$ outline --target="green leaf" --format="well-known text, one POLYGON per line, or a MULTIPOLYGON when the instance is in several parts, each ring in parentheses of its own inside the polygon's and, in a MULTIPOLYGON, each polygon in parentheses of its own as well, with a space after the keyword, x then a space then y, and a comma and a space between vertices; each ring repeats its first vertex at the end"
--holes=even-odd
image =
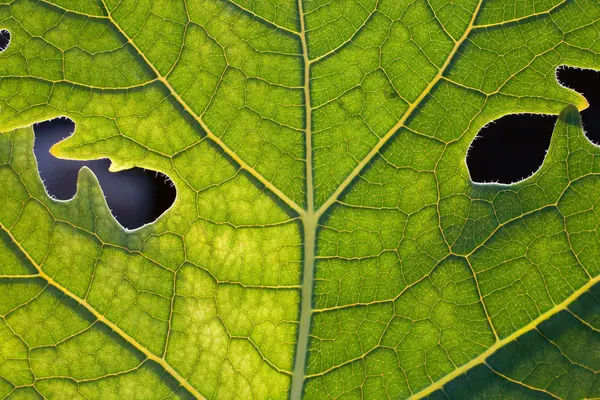
POLYGON ((578 110, 588 107, 584 97, 558 84, 554 71, 563 65, 600 69, 600 3, 596 0, 300 0, 93 0, 1 0, 0 28, 9 30, 12 41, 0 55, 0 199, 0 396, 17 399, 52 398, 359 398, 600 397, 600 238, 600 150, 584 137, 578 110), (79 173, 77 195, 64 203, 49 198, 40 179, 33 151, 33 123, 65 115, 76 122, 75 134, 51 148, 56 157, 83 160, 110 158, 112 172, 139 166, 166 174, 178 189, 175 204, 155 222, 133 231, 124 230, 111 215, 96 177, 85 167, 79 173), (472 183, 464 160, 472 141, 483 125, 510 113, 560 114, 544 164, 533 176, 512 185, 472 183))

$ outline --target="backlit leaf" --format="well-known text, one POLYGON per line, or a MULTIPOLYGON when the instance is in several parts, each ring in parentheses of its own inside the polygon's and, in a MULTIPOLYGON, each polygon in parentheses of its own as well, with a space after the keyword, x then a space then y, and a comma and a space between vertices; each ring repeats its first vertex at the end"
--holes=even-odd
POLYGON ((600 69, 600 3, 596 0, 196 0, 1 0, 0 29, 10 32, 10 42, 0 54, 0 303, 0 397, 19 399, 308 398, 589 398, 600 397, 600 216, 600 150, 584 137, 579 112, 588 106, 586 99, 556 82, 555 70, 563 65, 600 69), (174 182, 178 196, 173 206, 154 222, 134 231, 123 229, 111 215, 96 177, 86 167, 79 172, 77 195, 65 203, 49 197, 40 178, 33 152, 33 124, 64 115, 76 122, 75 134, 51 148, 55 157, 82 160, 109 158, 113 172, 138 166, 163 173, 174 182), (479 129, 502 116, 516 113, 559 114, 545 162, 533 176, 512 185, 476 184, 470 179, 464 158, 479 129))

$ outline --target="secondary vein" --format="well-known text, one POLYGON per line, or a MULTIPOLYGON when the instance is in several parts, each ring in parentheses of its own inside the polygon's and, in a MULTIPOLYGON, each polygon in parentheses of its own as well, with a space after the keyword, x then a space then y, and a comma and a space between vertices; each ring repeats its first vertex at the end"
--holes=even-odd
POLYGON ((157 77, 158 80, 164 84, 171 94, 181 105, 200 125, 209 139, 210 139, 238 164, 273 193, 282 201, 300 215, 305 215, 305 210, 274 185, 261 174, 248 164, 224 143, 218 136, 213 133, 200 116, 195 113, 191 108, 179 95, 166 79, 151 62, 113 18, 109 9, 104 0, 101 1, 107 13, 108 18, 115 27, 140 56, 157 77))
POLYGON ((405 123, 436 85, 443 75, 461 46, 468 37, 473 28, 476 19, 482 6, 483 0, 479 0, 471 19, 467 28, 461 37, 456 43, 436 75, 424 90, 410 106, 400 119, 379 141, 351 172, 342 183, 319 208, 316 213, 318 217, 324 214, 354 180, 364 169, 379 152, 383 147, 405 123))
POLYGON ((136 349, 144 354, 148 359, 153 361, 160 365, 166 372, 179 382, 179 384, 200 400, 205 398, 182 376, 170 365, 166 361, 164 358, 158 356, 153 353, 100 313, 85 300, 82 299, 57 282, 51 277, 44 272, 40 265, 36 262, 7 228, 0 222, 0 228, 5 231, 12 241, 38 272, 39 276, 45 280, 52 286, 84 308, 94 316, 99 321, 107 326, 136 349))
POLYGON ((539 316, 528 324, 504 338, 497 341, 484 352, 477 357, 446 375, 437 381, 412 396, 411 399, 420 399, 425 397, 437 390, 442 388, 445 384, 481 364, 485 363, 486 359, 498 350, 511 342, 516 340, 525 334, 535 329, 543 322, 555 315, 564 310, 568 311, 568 307, 584 294, 588 292, 596 283, 600 282, 600 275, 589 281, 584 285, 574 292, 562 302, 539 316))

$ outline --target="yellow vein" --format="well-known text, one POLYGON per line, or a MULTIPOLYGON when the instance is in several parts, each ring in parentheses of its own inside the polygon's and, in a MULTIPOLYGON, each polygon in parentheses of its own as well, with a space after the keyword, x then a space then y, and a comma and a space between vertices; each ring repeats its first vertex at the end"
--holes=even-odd
POLYGON ((70 9, 68 9, 58 4, 53 3, 47 0, 39 0, 43 3, 53 8, 58 9, 64 12, 73 14, 92 19, 102 19, 106 20, 108 16, 90 14, 83 12, 70 9))
POLYGON ((215 135, 205 123, 190 107, 179 95, 166 79, 150 61, 146 56, 113 18, 111 13, 104 0, 102 2, 108 14, 108 18, 115 27, 127 41, 136 51, 148 66, 155 74, 158 80, 164 84, 171 94, 181 105, 200 125, 209 139, 215 143, 231 158, 244 169, 248 171, 252 176, 260 182, 286 204, 300 215, 304 215, 306 211, 286 195, 257 171, 249 165, 224 143, 219 137, 215 135))
POLYGON ((491 318, 488 312, 487 307, 484 301, 483 297, 482 292, 479 285, 479 281, 477 277, 477 274, 474 269, 469 258, 465 257, 467 263, 472 274, 478 296, 484 312, 488 323, 492 331, 496 341, 499 340, 499 337, 496 330, 491 318))
POLYGON ((515 384, 523 387, 529 390, 543 393, 555 399, 562 400, 561 398, 546 390, 537 388, 529 385, 525 383, 509 377, 497 371, 493 368, 487 364, 485 365, 495 374, 502 378, 515 384))
POLYGON ((575 291, 567 298, 556 306, 542 314, 528 324, 524 326, 510 335, 502 339, 497 341, 484 352, 477 357, 448 374, 431 385, 412 396, 411 398, 416 399, 423 398, 437 390, 442 388, 445 384, 449 382, 479 365, 485 363, 486 359, 498 350, 527 333, 537 328, 543 322, 555 315, 564 310, 568 311, 568 307, 580 297, 591 289, 594 285, 600 281, 600 276, 597 276, 575 291))
POLYGON ((560 7, 566 4, 567 0, 563 0, 549 9, 548 10, 534 13, 520 17, 494 23, 486 24, 482 24, 473 26, 473 29, 483 29, 500 26, 513 23, 518 23, 522 21, 535 18, 544 15, 548 15, 560 7))
POLYGON ((352 171, 334 192, 321 206, 317 212, 318 217, 325 213, 328 209, 379 152, 382 148, 395 134, 405 123, 442 77, 444 73, 461 46, 467 38, 472 30, 477 16, 484 0, 479 0, 470 22, 467 28, 460 39, 455 44, 442 66, 435 77, 413 103, 409 107, 402 117, 391 130, 390 129, 352 171))
POLYGON ((75 301, 93 315, 99 321, 103 323, 134 347, 145 355, 149 359, 157 363, 181 385, 197 398, 202 399, 204 398, 191 384, 172 367, 168 364, 164 358, 158 356, 151 352, 145 347, 100 313, 85 300, 72 293, 44 272, 41 267, 30 255, 8 229, 0 222, 0 228, 5 231, 12 241, 19 249, 32 265, 38 270, 39 276, 48 282, 48 284, 54 287, 68 297, 75 301))
MULTIPOLYGON (((358 35, 361 31, 373 17, 378 10, 380 0, 377 0, 373 10, 369 14, 365 19, 363 23, 356 29, 354 33, 350 38, 346 40, 336 47, 317 57, 309 61, 310 64, 316 63, 328 57, 344 48, 347 44, 352 42, 358 35)), ((307 39, 304 33, 302 36, 303 40, 307 39)), ((302 16, 302 22, 304 19, 302 16)))
POLYGON ((18 80, 30 79, 53 84, 59 84, 63 83, 68 84, 86 89, 90 89, 104 91, 121 91, 140 88, 147 86, 155 82, 158 79, 151 79, 137 84, 133 84, 128 86, 122 86, 104 87, 83 83, 73 81, 66 79, 60 79, 54 80, 36 76, 28 75, 4 75, 0 77, 3 79, 20 79, 18 80))
POLYGON ((25 274, 21 275, 0 275, 0 279, 10 279, 8 280, 17 279, 35 279, 40 278, 40 275, 38 274, 25 274))
POLYGON ((600 329, 599 329, 595 327, 571 310, 568 309, 567 311, 575 318, 581 323, 592 331, 600 333, 600 329))
POLYGON ((236 7, 242 11, 248 13, 256 19, 267 25, 294 35, 299 37, 300 33, 278 24, 263 17, 248 8, 244 7, 233 0, 225 0, 225 2, 236 7))

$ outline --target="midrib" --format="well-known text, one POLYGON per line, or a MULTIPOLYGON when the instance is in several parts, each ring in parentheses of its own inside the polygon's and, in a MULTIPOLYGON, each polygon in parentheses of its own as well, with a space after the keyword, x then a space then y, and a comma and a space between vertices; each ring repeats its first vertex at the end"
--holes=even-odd
MULTIPOLYGON (((301 37, 305 68, 305 89, 307 125, 306 130, 307 156, 307 189, 309 212, 303 216, 305 245, 302 291, 302 301, 296 360, 293 375, 291 395, 292 400, 298 400, 302 398, 305 375, 306 360, 308 352, 308 339, 310 328, 310 320, 313 312, 312 305, 313 273, 316 245, 316 231, 319 219, 336 201, 358 175, 369 163, 383 147, 405 123, 439 81, 454 57, 472 30, 484 0, 479 0, 468 26, 461 38, 456 42, 444 63, 434 78, 397 123, 360 162, 327 200, 320 206, 318 210, 314 210, 313 176, 312 165, 312 148, 308 147, 312 140, 310 94, 309 86, 310 68, 312 64, 308 58, 304 14, 302 10, 302 0, 298 0, 298 5, 301 24, 301 37)), ((578 289, 562 302, 539 316, 528 324, 504 338, 497 341, 484 352, 472 360, 451 372, 417 393, 411 396, 411 399, 420 399, 440 389, 447 383, 482 363, 496 351, 536 328, 543 322, 566 309, 582 295, 587 292, 600 281, 600 276, 597 276, 578 289)))
POLYGON ((308 48, 303 0, 297 0, 301 28, 300 36, 304 66, 304 83, 305 123, 305 151, 306 173, 306 194, 307 212, 302 216, 303 226, 303 238, 304 244, 301 301, 298 332, 291 388, 291 400, 298 400, 302 398, 305 376, 306 363, 308 352, 308 343, 313 305, 312 307, 314 271, 314 264, 316 248, 316 231, 318 223, 318 217, 315 212, 314 196, 312 140, 312 112, 310 86, 310 68, 311 64, 308 53, 308 48))
POLYGON ((454 46, 436 75, 414 102, 410 104, 408 109, 394 127, 390 129, 350 173, 342 183, 325 201, 319 208, 315 211, 312 160, 312 110, 310 98, 310 68, 312 63, 308 55, 308 51, 305 15, 303 9, 303 0, 297 0, 301 27, 300 39, 301 39, 304 64, 304 80, 306 127, 306 171, 307 193, 307 212, 302 216, 304 232, 304 252, 302 284, 302 295, 300 311, 300 319, 294 367, 292 378, 291 399, 298 400, 302 398, 305 376, 306 362, 308 355, 308 341, 310 330, 310 323, 313 310, 312 305, 315 255, 316 247, 316 232, 320 218, 335 202, 359 174, 371 161, 383 147, 405 123, 439 81, 461 46, 470 34, 480 10, 483 0, 479 0, 471 19, 465 31, 459 40, 455 42, 454 46))

